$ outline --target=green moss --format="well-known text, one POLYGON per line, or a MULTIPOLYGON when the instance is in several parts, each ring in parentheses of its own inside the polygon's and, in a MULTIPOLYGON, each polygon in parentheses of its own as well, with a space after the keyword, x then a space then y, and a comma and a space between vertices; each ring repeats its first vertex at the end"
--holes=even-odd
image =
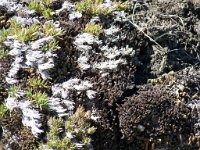
POLYGON ((35 23, 30 26, 25 28, 24 29, 23 27, 19 35, 18 36, 18 41, 21 42, 33 41, 37 39, 38 37, 37 31, 39 30, 39 26, 35 23))
POLYGON ((50 7, 48 6, 54 1, 52 0, 40 0, 46 7, 50 7))
POLYGON ((53 37, 57 36, 61 36, 63 34, 61 29, 55 27, 55 25, 51 22, 48 23, 43 25, 42 30, 46 37, 47 36, 55 36, 53 37))
POLYGON ((47 140, 48 138, 47 144, 46 142, 48 148, 53 149, 72 150, 77 149, 76 143, 83 144, 84 148, 90 145, 92 140, 91 141, 90 134, 92 134, 95 132, 96 128, 92 127, 91 126, 90 118, 84 110, 83 107, 79 107, 74 115, 65 122, 60 118, 56 119, 55 117, 49 119, 50 130, 47 134, 47 140), (63 138, 64 133, 67 133, 72 136, 71 137, 65 136, 63 138))
POLYGON ((89 0, 84 0, 80 2, 77 2, 75 5, 75 9, 80 12, 91 15, 107 14, 111 13, 111 10, 109 8, 105 9, 99 8, 99 4, 100 5, 102 4, 102 0, 95 0, 97 1, 89 0))
POLYGON ((47 143, 47 147, 49 148, 58 149, 68 150, 69 149, 71 150, 76 149, 76 145, 67 137, 62 138, 62 140, 59 136, 59 132, 60 134, 59 130, 64 128, 64 123, 62 119, 61 118, 55 119, 57 118, 50 118, 49 122, 50 124, 50 128, 51 126, 49 133, 48 131, 47 136, 49 140, 47 143))
POLYGON ((86 24, 84 31, 90 33, 94 35, 98 35, 103 32, 103 29, 101 25, 92 23, 87 23, 89 24, 86 24))
POLYGON ((20 24, 22 23, 17 22, 16 19, 12 19, 11 22, 10 28, 7 30, 2 30, 1 34, 2 34, 3 39, 7 39, 5 38, 9 35, 10 36, 17 36, 18 41, 20 42, 24 42, 36 40, 38 38, 38 34, 37 33, 39 30, 39 25, 35 23, 29 26, 25 27, 22 27, 24 26, 20 24))
POLYGON ((8 95, 11 97, 16 97, 17 92, 20 90, 20 86, 18 85, 13 85, 9 88, 8 93, 8 95))
POLYGON ((45 93, 37 92, 33 92, 33 91, 30 87, 28 90, 27 88, 26 95, 29 99, 30 100, 33 102, 41 109, 48 107, 48 95, 45 93))
POLYGON ((0 120, 1 120, 4 114, 8 109, 5 104, 0 104, 0 120))
POLYGON ((10 28, 8 29, 9 35, 9 36, 18 35, 22 32, 22 24, 18 22, 17 21, 16 19, 12 19, 11 22, 10 28))
POLYGON ((40 2, 32 1, 30 1, 29 5, 28 3, 28 8, 31 10, 35 10, 37 12, 41 14, 47 19, 49 19, 53 17, 54 13, 54 12, 53 10, 49 8, 49 6, 52 2, 54 0, 41 0, 40 2))
POLYGON ((125 10, 129 8, 129 4, 130 3, 126 2, 115 1, 114 4, 115 10, 120 10, 118 11, 122 10, 125 10))
POLYGON ((0 49, 0 58, 6 58, 8 56, 9 52, 8 50, 0 49))
POLYGON ((30 78, 28 82, 28 87, 35 88, 33 89, 41 88, 45 88, 47 86, 47 82, 45 80, 37 78, 30 78))
POLYGON ((45 9, 42 13, 43 16, 47 19, 52 18, 55 13, 52 9, 48 8, 49 9, 45 9))
POLYGON ((28 8, 31 10, 35 10, 36 12, 43 13, 41 12, 45 9, 38 3, 40 2, 30 1, 29 5, 28 3, 28 8))
POLYGON ((45 52, 51 50, 56 50, 60 48, 58 45, 58 42, 55 40, 53 40, 51 41, 46 44, 42 46, 41 50, 45 52))

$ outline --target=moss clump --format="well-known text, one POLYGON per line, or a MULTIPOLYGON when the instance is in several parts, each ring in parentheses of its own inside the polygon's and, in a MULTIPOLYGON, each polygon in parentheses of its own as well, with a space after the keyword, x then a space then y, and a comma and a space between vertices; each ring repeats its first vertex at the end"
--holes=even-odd
POLYGON ((0 49, 0 58, 6 58, 8 55, 9 51, 8 50, 0 49))
POLYGON ((103 29, 101 25, 92 23, 87 23, 89 24, 86 24, 84 31, 90 33, 94 35, 98 35, 103 32, 103 29))
POLYGON ((58 41, 54 40, 51 41, 45 44, 41 47, 41 50, 44 52, 51 50, 56 50, 60 48, 58 44, 58 41))
POLYGON ((75 9, 82 13, 88 14, 91 15, 107 14, 110 14, 111 12, 111 10, 109 8, 103 9, 99 7, 102 3, 102 0, 94 0, 96 1, 90 0, 84 0, 80 2, 77 2, 75 5, 75 9))
POLYGON ((8 109, 5 104, 0 104, 0 120, 1 120, 4 114, 8 109))
POLYGON ((28 3, 28 7, 30 10, 34 10, 38 13, 42 15, 47 19, 48 19, 52 18, 54 14, 55 14, 53 10, 49 8, 50 4, 54 1, 52 0, 41 0, 40 2, 32 1, 30 1, 29 5, 28 3))
POLYGON ((126 2, 115 1, 114 4, 115 10, 122 11, 120 10, 125 10, 129 8, 129 4, 130 3, 126 2))
MULTIPOLYGON (((94 133, 96 129, 97 128, 91 127, 91 122, 90 118, 84 110, 83 107, 79 107, 74 115, 65 122, 60 118, 56 119, 57 118, 50 118, 49 122, 50 126, 50 130, 47 134, 47 138, 48 140, 46 144, 48 148, 57 149, 69 150, 77 149, 78 146, 84 147, 85 148, 90 146, 91 142, 91 140, 90 135, 94 133)), ((43 149, 41 144, 40 149, 43 149)))
POLYGON ((20 23, 16 21, 18 20, 13 19, 12 21, 11 19, 11 24, 9 29, 5 30, 5 29, 1 31, 1 40, 2 42, 5 41, 6 37, 9 36, 15 36, 13 35, 17 36, 18 41, 21 42, 26 42, 36 40, 38 37, 39 25, 35 23, 29 26, 23 27, 24 26, 20 23))
POLYGON ((8 95, 11 97, 16 97, 17 92, 20 90, 20 86, 18 85, 11 85, 9 89, 8 90, 8 95))
POLYGON ((192 116, 192 112, 190 108, 185 105, 180 105, 182 104, 177 105, 176 98, 171 94, 167 93, 165 89, 155 87, 151 86, 146 86, 139 91, 138 95, 127 98, 125 103, 119 109, 119 117, 121 132, 125 140, 129 143, 133 142, 140 141, 146 142, 151 140, 156 143, 161 139, 163 145, 164 144, 168 143, 175 147, 182 142, 178 140, 175 142, 171 141, 171 143, 168 142, 172 139, 179 139, 180 134, 184 140, 187 141, 189 135, 191 135, 187 133, 193 133, 194 119, 192 116))
POLYGON ((47 82, 44 80, 37 78, 30 78, 28 82, 28 87, 35 88, 33 89, 41 88, 45 88, 47 86, 47 82))
POLYGON ((47 37, 48 36, 52 36, 57 37, 55 36, 60 36, 64 33, 61 32, 63 32, 60 28, 56 28, 56 26, 51 22, 49 22, 47 23, 42 26, 42 30, 45 36, 47 37))
POLYGON ((40 91, 38 92, 33 91, 33 89, 29 88, 28 90, 27 88, 26 95, 29 99, 30 100, 33 102, 41 109, 48 107, 48 95, 45 93, 41 93, 40 91))
POLYGON ((23 28, 22 29, 19 35, 18 36, 18 41, 21 42, 33 41, 37 39, 38 38, 38 34, 37 33, 39 29, 39 26, 35 23, 30 26, 23 28))

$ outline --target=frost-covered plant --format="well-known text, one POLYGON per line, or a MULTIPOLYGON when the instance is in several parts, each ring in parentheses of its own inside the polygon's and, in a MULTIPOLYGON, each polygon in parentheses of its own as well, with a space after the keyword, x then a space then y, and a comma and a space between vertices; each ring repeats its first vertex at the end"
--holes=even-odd
POLYGON ((88 146, 91 144, 91 140, 90 135, 94 133, 96 129, 97 128, 91 127, 90 118, 89 114, 88 116, 87 114, 83 108, 84 107, 79 107, 74 115, 65 122, 60 118, 56 119, 57 118, 50 118, 49 122, 50 126, 50 130, 47 134, 47 138, 48 140, 46 144, 49 149, 61 149, 66 150, 70 149, 71 150, 79 148, 83 148, 88 146), (65 135, 63 138, 62 135, 65 135))
POLYGON ((90 23, 86 24, 84 31, 90 33, 94 35, 98 35, 103 32, 103 29, 101 25, 93 23, 90 23))
POLYGON ((16 97, 17 92, 20 90, 20 86, 18 85, 11 85, 9 89, 8 90, 8 95, 11 97, 16 97))
POLYGON ((82 144, 87 145, 91 144, 91 137, 90 139, 89 135, 94 133, 96 130, 96 128, 92 127, 91 128, 90 117, 85 111, 84 108, 80 106, 79 108, 78 106, 76 113, 70 118, 66 121, 65 126, 67 133, 73 137, 77 138, 78 141, 77 142, 82 144))
POLYGON ((39 26, 35 23, 30 26, 25 28, 22 28, 21 32, 18 36, 18 41, 20 42, 24 42, 36 40, 38 38, 38 34, 37 31, 39 30, 39 26))
POLYGON ((19 35, 21 32, 22 28, 22 24, 17 21, 16 19, 12 19, 11 22, 11 24, 9 30, 9 36, 15 35, 19 35))
POLYGON ((42 46, 41 49, 41 50, 45 52, 49 50, 56 50, 60 48, 58 44, 58 41, 54 40, 50 41, 42 46))
POLYGON ((75 9, 80 12, 92 15, 107 14, 111 13, 111 10, 108 8, 104 9, 99 7, 102 3, 102 0, 94 0, 96 1, 90 0, 84 0, 80 2, 77 2, 75 5, 75 9))
POLYGON ((35 10, 37 12, 41 13, 44 9, 38 2, 34 1, 30 1, 28 5, 28 8, 31 10, 35 10))
POLYGON ((26 93, 27 97, 33 102, 41 109, 46 108, 48 105, 48 95, 45 93, 38 92, 34 92, 31 88, 29 88, 26 93))
POLYGON ((44 34, 46 35, 44 36, 55 36, 53 37, 57 36, 61 36, 63 34, 61 29, 56 27, 53 23, 54 22, 48 22, 44 24, 42 29, 44 34))
POLYGON ((0 120, 1 120, 4 114, 8 109, 5 104, 0 104, 0 120))
POLYGON ((29 26, 25 27, 23 27, 21 23, 19 23, 16 19, 13 19, 12 18, 10 27, 7 34, 4 30, 4 35, 14 36, 14 35, 18 37, 18 41, 20 42, 24 42, 36 40, 38 36, 39 25, 35 23, 29 26))
POLYGON ((128 2, 125 2, 115 1, 114 4, 115 9, 121 11, 119 10, 124 10, 128 9, 129 5, 128 2))
POLYGON ((50 118, 49 122, 50 126, 50 130, 47 134, 48 141, 47 144, 48 149, 49 148, 58 149, 68 150, 66 149, 72 149, 70 150, 76 149, 76 147, 75 143, 72 143, 70 139, 66 135, 64 138, 60 139, 59 135, 63 130, 64 125, 64 121, 60 118, 58 119, 54 118, 50 118))
POLYGON ((55 13, 52 9, 48 8, 49 9, 45 9, 42 13, 43 16, 48 19, 52 17, 55 13))
POLYGON ((9 34, 8 30, 7 30, 4 28, 0 30, 0 41, 4 41, 9 34))
POLYGON ((52 2, 52 0, 41 0, 41 4, 40 2, 32 1, 31 0, 28 6, 29 9, 34 10, 39 13, 41 14, 47 19, 51 18, 54 14, 55 14, 53 10, 49 8, 49 6, 52 2))
POLYGON ((3 43, 6 39, 9 33, 8 30, 7 30, 4 28, 0 30, 0 58, 6 57, 7 55, 5 52, 7 51, 3 49, 3 47, 4 43, 3 43))
POLYGON ((44 80, 37 78, 30 78, 28 82, 28 86, 34 88, 34 89, 41 88, 45 88, 47 86, 47 82, 44 80))

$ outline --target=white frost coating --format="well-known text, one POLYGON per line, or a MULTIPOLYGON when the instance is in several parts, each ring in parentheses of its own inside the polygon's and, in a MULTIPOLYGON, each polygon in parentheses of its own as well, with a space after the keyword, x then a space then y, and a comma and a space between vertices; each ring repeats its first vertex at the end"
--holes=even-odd
POLYGON ((59 98, 50 97, 49 100, 49 108, 52 110, 56 111, 59 117, 68 116, 67 112, 66 114, 67 110, 66 108, 65 110, 61 104, 61 99, 59 98))
POLYGON ((70 79, 67 81, 62 83, 62 87, 67 90, 72 89, 74 85, 78 84, 80 80, 81 81, 82 80, 75 78, 74 79, 70 79))
POLYGON ((87 89, 86 94, 89 99, 94 99, 97 92, 96 92, 92 90, 88 90, 87 89))
POLYGON ((81 83, 73 86, 73 88, 77 90, 78 91, 83 91, 93 87, 91 83, 88 81, 82 81, 81 83))
POLYGON ((76 11, 72 11, 69 15, 69 20, 73 20, 77 18, 81 18, 82 16, 82 14, 80 12, 76 11))
POLYGON ((119 64, 126 64, 125 60, 121 59, 117 59, 119 60, 109 60, 107 61, 94 64, 93 68, 103 70, 112 70, 117 68, 119 64))
POLYGON ((39 24, 40 23, 38 19, 34 18, 26 18, 18 16, 15 16, 11 19, 15 19, 16 21, 24 26, 28 25, 32 25, 34 23, 38 23, 39 24))
POLYGON ((16 99, 12 97, 8 97, 5 101, 5 104, 8 109, 12 111, 14 108, 18 107, 18 104, 16 99))
MULTIPOLYGON (((11 97, 9 97, 5 100, 5 104, 8 109, 12 111, 15 108, 20 108, 22 110, 23 116, 22 121, 23 125, 30 127, 34 136, 37 137, 38 137, 39 134, 43 132, 44 131, 39 128, 43 125, 40 122, 41 116, 37 110, 35 110, 30 101, 23 99, 19 100, 15 98, 11 97)), ((23 91, 19 91, 18 93, 19 95, 23 95, 24 93, 23 91), (22 94, 19 94, 20 93, 22 94)))
POLYGON ((80 69, 85 70, 89 69, 89 68, 92 66, 87 63, 89 59, 88 57, 84 56, 80 56, 78 59, 78 64, 80 68, 80 69))
POLYGON ((129 55, 131 56, 135 54, 135 50, 134 52, 133 48, 129 48, 128 46, 121 48, 116 47, 116 46, 111 48, 107 46, 102 46, 101 50, 104 52, 103 55, 108 58, 111 59, 113 59, 118 56, 122 56, 129 55))
POLYGON ((193 109, 196 108, 197 110, 198 116, 198 120, 195 124, 195 125, 197 128, 196 133, 194 134, 200 135, 200 128, 199 130, 200 124, 200 100, 193 100, 187 105, 193 109))
POLYGON ((25 63, 26 65, 31 66, 33 67, 37 65, 37 60, 41 60, 44 55, 43 54, 41 51, 34 51, 30 50, 28 51, 27 52, 26 57, 27 61, 25 63))
POLYGON ((94 86, 88 81, 83 81, 79 79, 75 78, 74 79, 70 79, 67 81, 60 84, 56 84, 52 86, 52 92, 53 96, 50 98, 49 99, 49 105, 50 109, 51 109, 57 112, 59 116, 71 116, 74 109, 74 105, 75 103, 69 99, 69 94, 71 90, 75 90, 78 92, 86 91, 88 98, 91 99, 95 98, 96 92, 90 89, 94 86))
POLYGON ((8 73, 8 77, 13 78, 15 78, 17 74, 21 67, 21 63, 20 65, 21 61, 20 57, 18 57, 18 59, 17 57, 13 63, 12 63, 10 71, 8 73))
POLYGON ((9 84, 15 84, 19 82, 18 80, 13 78, 7 77, 6 78, 6 82, 9 84))
POLYGON ((34 109, 32 105, 28 100, 23 100, 25 101, 20 101, 20 103, 19 104, 22 111, 23 115, 22 121, 23 125, 30 127, 32 132, 35 137, 38 137, 39 134, 43 132, 44 132, 44 131, 40 129, 42 125, 40 121, 41 117, 41 116, 38 111, 34 109))
POLYGON ((53 40, 53 37, 51 36, 47 37, 45 37, 37 40, 31 43, 31 46, 32 50, 37 50, 42 46, 52 40, 53 40))
POLYGON ((20 56, 24 46, 26 46, 24 44, 20 43, 16 40, 14 40, 12 44, 11 42, 9 46, 13 49, 10 50, 9 54, 13 56, 20 56))
POLYGON ((27 53, 26 57, 27 61, 26 60, 25 64, 31 67, 33 67, 37 69, 37 72, 41 75, 43 79, 48 79, 50 78, 49 71, 51 69, 54 67, 54 63, 53 58, 54 56, 55 58, 56 54, 52 54, 51 52, 47 52, 45 53, 40 51, 36 51, 28 50, 27 53))
POLYGON ((81 33, 83 34, 78 34, 80 35, 76 36, 74 44, 76 45, 78 50, 83 52, 87 54, 87 51, 91 49, 92 47, 88 45, 85 45, 85 43, 89 44, 93 44, 95 42, 98 44, 102 44, 100 43, 102 42, 97 39, 99 38, 91 34, 87 33, 81 33))
POLYGON ((22 55, 21 57, 22 53, 24 44, 22 44, 15 40, 14 41, 12 40, 6 40, 10 42, 8 43, 11 45, 8 45, 12 48, 9 53, 9 54, 15 57, 15 59, 13 63, 12 62, 11 67, 6 78, 7 83, 10 84, 14 84, 18 82, 16 78, 17 78, 17 74, 18 72, 22 67, 21 62, 22 64, 23 59, 22 55))
POLYGON ((56 14, 58 14, 62 11, 65 10, 69 11, 75 6, 73 4, 67 1, 64 1, 63 5, 62 3, 62 8, 58 10, 56 10, 56 14))
POLYGON ((81 33, 83 34, 79 34, 76 38, 74 43, 77 45, 81 44, 79 45, 81 45, 86 42, 89 44, 91 44, 95 41, 97 41, 97 38, 91 34, 87 33, 81 33))
POLYGON ((105 29, 104 30, 105 35, 109 36, 114 34, 118 32, 119 31, 121 30, 117 27, 113 25, 114 26, 109 27, 111 28, 105 29))
POLYGON ((67 109, 73 111, 74 109, 74 107, 75 103, 69 100, 65 99, 61 101, 67 106, 67 109))

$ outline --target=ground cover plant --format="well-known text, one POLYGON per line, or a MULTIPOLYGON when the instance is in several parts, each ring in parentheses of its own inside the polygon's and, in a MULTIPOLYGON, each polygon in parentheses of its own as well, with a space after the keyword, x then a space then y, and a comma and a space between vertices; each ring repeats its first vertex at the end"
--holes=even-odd
POLYGON ((17 0, 3 0, 0 4, 0 149, 21 150, 35 150, 39 149, 50 150, 153 150, 163 149, 176 150, 198 150, 200 146, 199 142, 200 89, 200 2, 193 0, 160 1, 122 0, 105 1, 99 0, 82 0, 78 1, 70 0, 17 0))

